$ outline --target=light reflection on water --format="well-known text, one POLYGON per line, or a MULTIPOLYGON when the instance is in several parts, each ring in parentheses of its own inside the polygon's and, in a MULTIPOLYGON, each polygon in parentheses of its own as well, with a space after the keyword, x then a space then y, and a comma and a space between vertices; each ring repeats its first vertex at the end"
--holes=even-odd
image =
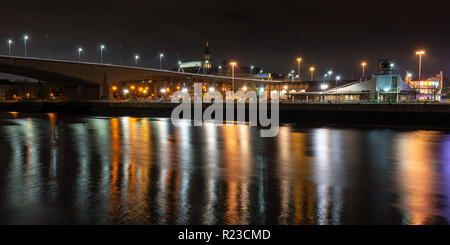
POLYGON ((258 128, 242 125, 218 127, 208 122, 202 127, 191 127, 186 123, 174 128, 168 119, 132 118, 72 117, 54 114, 28 115, 16 113, 1 115, 0 120, 0 142, 2 146, 0 168, 0 224, 250 224, 438 224, 450 222, 450 134, 434 131, 410 131, 375 129, 305 128, 293 125, 283 125, 277 138, 260 138, 258 128))

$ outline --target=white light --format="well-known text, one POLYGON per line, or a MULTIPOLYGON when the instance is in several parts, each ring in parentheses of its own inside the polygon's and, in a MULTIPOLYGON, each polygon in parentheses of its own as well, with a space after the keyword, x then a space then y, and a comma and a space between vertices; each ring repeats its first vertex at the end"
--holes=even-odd
POLYGON ((242 89, 244 92, 248 90, 248 89, 245 85, 242 89))
POLYGON ((412 74, 410 73, 409 72, 407 76, 409 77, 412 77, 412 74))
POLYGON ((24 38, 26 40, 29 38, 28 35, 25 35, 24 38))
POLYGON ((295 72, 296 71, 292 70, 291 73, 294 74, 295 72))
POLYGON ((161 53, 160 56, 161 58, 164 57, 164 54, 161 53))
POLYGON ((262 86, 259 90, 262 94, 265 90, 262 86))
POLYGON ((288 92, 286 90, 282 90, 281 93, 282 94, 286 94, 288 92))
POLYGON ((123 91, 124 95, 126 95, 130 92, 129 91, 128 89, 124 89, 123 91))
POLYGON ((393 67, 394 67, 394 63, 391 63, 390 66, 393 67))
POLYGON ((178 64, 181 65, 183 63, 180 61, 178 61, 178 64))
POLYGON ((324 90, 328 88, 328 85, 326 84, 322 84, 321 87, 322 90, 324 90))
POLYGON ((327 72, 329 73, 328 74, 331 76, 333 73, 331 70, 327 72))
POLYGON ((387 92, 391 89, 388 88, 384 88, 384 91, 387 92))
POLYGON ((79 48, 78 51, 81 52, 84 50, 81 48, 79 48))
POLYGON ((11 44, 14 42, 12 40, 8 40, 8 43, 11 44))
POLYGON ((254 66, 251 66, 252 71, 254 68, 254 66))
POLYGON ((219 66, 219 69, 222 69, 222 66, 219 66))
POLYGON ((337 76, 336 79, 339 80, 342 78, 339 76, 337 76))
POLYGON ((214 87, 210 87, 209 90, 209 92, 214 92, 215 90, 215 88, 214 87))
POLYGON ((161 93, 164 93, 162 94, 166 93, 166 89, 161 89, 161 93))
POLYGON ((188 89, 187 88, 183 88, 182 91, 183 93, 187 93, 188 91, 188 89))
POLYGON ((139 59, 140 58, 138 54, 137 56, 136 54, 135 59, 139 59))

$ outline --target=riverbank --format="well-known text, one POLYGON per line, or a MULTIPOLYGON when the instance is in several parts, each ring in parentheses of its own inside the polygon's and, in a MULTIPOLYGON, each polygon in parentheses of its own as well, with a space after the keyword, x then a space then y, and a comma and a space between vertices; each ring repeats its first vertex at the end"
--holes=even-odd
MULTIPOLYGON (((280 103, 280 121, 287 123, 293 122, 300 123, 327 125, 361 125, 381 127, 389 126, 398 127, 411 127, 450 128, 450 104, 440 103, 430 104, 342 104, 280 103)), ((55 102, 23 101, 21 102, 0 102, 0 111, 5 112, 40 113, 52 113, 109 116, 170 117, 173 109, 178 105, 166 102, 123 102, 101 101, 69 102, 55 102)), ((210 105, 205 104, 204 109, 210 105)))

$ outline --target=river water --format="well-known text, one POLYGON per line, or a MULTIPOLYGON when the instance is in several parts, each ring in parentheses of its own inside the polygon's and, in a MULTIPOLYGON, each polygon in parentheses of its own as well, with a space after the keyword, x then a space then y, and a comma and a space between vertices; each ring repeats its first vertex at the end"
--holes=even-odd
POLYGON ((304 127, 292 124, 282 125, 277 138, 260 138, 260 128, 241 125, 219 127, 214 124, 206 124, 201 127, 192 127, 187 124, 175 127, 168 118, 92 117, 42 114, 0 113, 0 224, 301 224, 447 224, 450 220, 450 132, 388 129, 304 127))

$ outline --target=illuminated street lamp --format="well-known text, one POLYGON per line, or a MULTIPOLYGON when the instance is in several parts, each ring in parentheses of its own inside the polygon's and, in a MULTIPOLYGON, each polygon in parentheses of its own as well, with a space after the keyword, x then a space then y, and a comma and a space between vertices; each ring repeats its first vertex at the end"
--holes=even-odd
POLYGON ((100 46, 101 56, 101 64, 103 64, 103 51, 105 48, 105 46, 103 45, 100 46))
POLYGON ((254 66, 251 66, 250 69, 250 74, 254 74, 253 73, 254 66))
POLYGON ((315 67, 310 67, 311 79, 312 82, 314 79, 314 75, 315 67))
POLYGON ((12 56, 12 46, 13 42, 11 39, 9 40, 8 41, 9 54, 8 52, 9 56, 12 56))
POLYGON ((361 64, 362 68, 362 77, 365 78, 365 69, 367 65, 367 63, 366 62, 362 62, 361 64))
POLYGON ((420 50, 416 52, 416 55, 419 55, 419 81, 421 80, 422 60, 422 56, 425 55, 425 51, 424 50, 420 50))
POLYGON ((81 54, 83 51, 84 50, 80 47, 79 49, 78 47, 78 61, 81 62, 81 54))
POLYGON ((139 55, 135 55, 135 65, 137 68, 138 64, 138 60, 140 59, 139 55))
POLYGON ((25 52, 25 57, 27 57, 27 40, 29 39, 28 35, 25 35, 24 38, 24 45, 25 49, 24 54, 25 52))
POLYGON ((232 68, 232 90, 234 93, 235 89, 235 68, 237 65, 237 63, 235 62, 231 62, 230 64, 232 68))
POLYGON ((162 59, 164 56, 164 55, 162 52, 160 55, 160 71, 162 68, 162 59))
POLYGON ((337 94, 338 81, 342 80, 341 79, 341 76, 336 76, 336 82, 335 93, 337 94))
POLYGON ((297 57, 298 67, 298 72, 299 78, 302 76, 300 75, 301 73, 300 74, 301 70, 301 65, 302 59, 300 56, 298 59, 297 57))

